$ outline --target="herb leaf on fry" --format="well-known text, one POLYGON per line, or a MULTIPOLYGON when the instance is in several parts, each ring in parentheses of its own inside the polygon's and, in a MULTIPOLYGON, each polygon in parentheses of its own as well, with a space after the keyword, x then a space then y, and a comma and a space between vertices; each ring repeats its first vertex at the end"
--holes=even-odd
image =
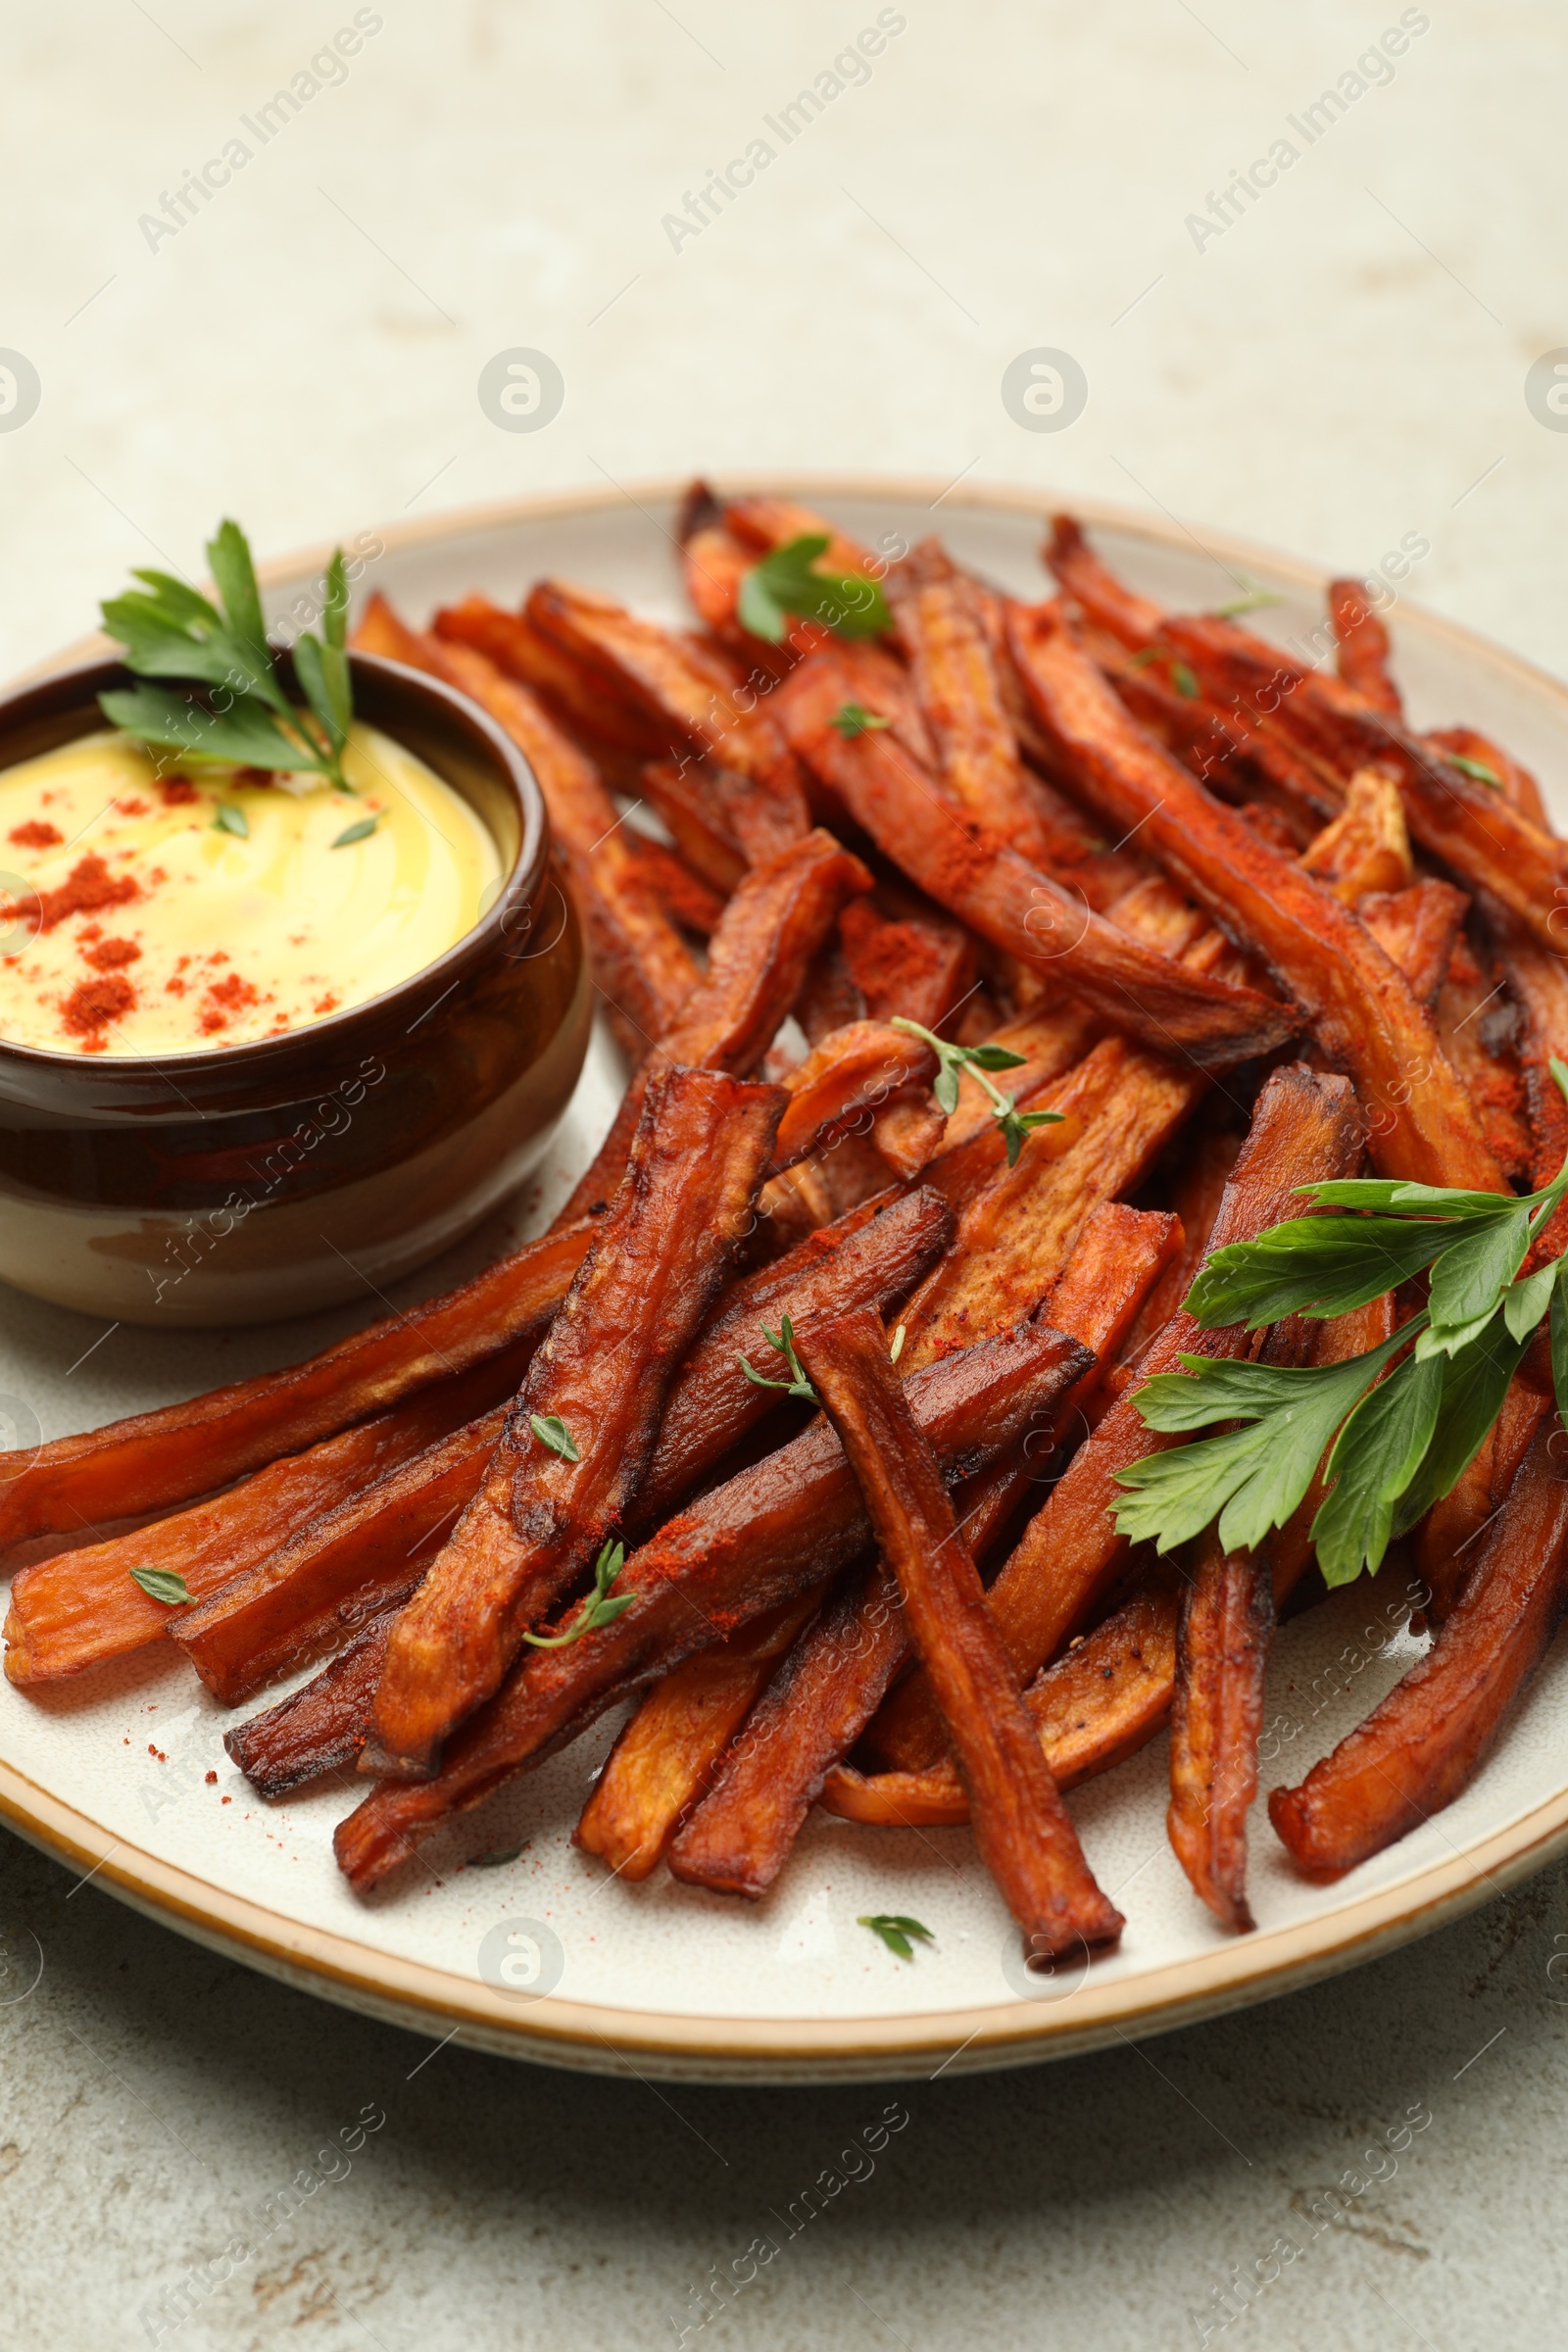
POLYGON ((738 616, 743 627, 770 644, 782 642, 791 616, 818 620, 846 640, 878 636, 892 627, 892 615, 879 583, 859 573, 818 570, 815 564, 831 544, 826 534, 807 533, 769 552, 744 576, 738 600, 738 616))

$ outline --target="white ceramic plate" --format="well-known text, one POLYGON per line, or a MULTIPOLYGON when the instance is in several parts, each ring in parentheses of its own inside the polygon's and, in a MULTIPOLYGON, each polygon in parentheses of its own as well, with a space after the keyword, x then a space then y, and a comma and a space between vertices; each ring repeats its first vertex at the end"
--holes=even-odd
MULTIPOLYGON (((1121 1949, 1080 1978, 1037 1982, 1020 1971, 1012 1930, 964 1832, 875 1832, 813 1815, 780 1885, 756 1908, 683 1887, 663 1876, 627 1887, 570 1846, 570 1830, 615 1727, 613 1720, 422 1849, 429 1864, 367 1905, 350 1894, 331 1862, 330 1836, 353 1791, 327 1788, 270 1809, 255 1800, 220 1746, 227 1716, 174 1656, 151 1652, 78 1690, 39 1700, 0 1685, 0 1809, 17 1829, 141 1910, 289 1982, 431 2034, 565 2066, 717 2080, 802 2080, 995 2068, 1158 2031, 1308 1982, 1416 1936, 1544 1865, 1568 1843, 1568 1664, 1552 1655, 1474 1788, 1417 1834, 1328 1889, 1293 1876, 1258 1805, 1253 1814, 1255 1935, 1225 1938, 1191 1895, 1164 1838, 1165 1740, 1071 1798, 1092 1865, 1129 1919, 1121 1949), (879 1911, 912 1912, 936 1939, 905 1965, 856 1921, 879 1911), (464 1854, 523 1844, 514 1861, 460 1868, 464 1854)), ((671 489, 533 501, 389 530, 368 576, 416 620, 473 587, 510 604, 541 573, 564 573, 668 618, 682 617, 671 489)), ((96 1332, 88 1320, 7 1294, 1 1383, 56 1435, 307 1353, 355 1317, 234 1335, 120 1332, 78 1366, 96 1332)), ((1415 1656, 1392 1575, 1346 1591, 1283 1629, 1271 1666, 1264 1780, 1293 1780, 1358 1719, 1415 1656)), ((1568 816, 1568 691, 1508 655, 1401 602, 1393 617, 1397 666, 1418 723, 1467 721, 1494 733, 1542 774, 1559 816, 1568 816)), ((991 491, 938 500, 940 484, 819 480, 787 484, 869 543, 940 530, 955 553, 1013 590, 1040 595, 1041 497, 991 491)), ((1258 549, 1079 505, 1133 583, 1177 607, 1212 607, 1242 574, 1284 595, 1256 623, 1282 642, 1319 622, 1323 581, 1308 568, 1258 549)), ((537 1231, 591 1153, 622 1083, 612 1051, 599 1042, 537 1192, 520 1203, 513 1232, 537 1231)), ((317 550, 268 574, 274 612, 321 566, 317 550)), ((443 1288, 474 1264, 472 1249, 404 1293, 443 1288)))

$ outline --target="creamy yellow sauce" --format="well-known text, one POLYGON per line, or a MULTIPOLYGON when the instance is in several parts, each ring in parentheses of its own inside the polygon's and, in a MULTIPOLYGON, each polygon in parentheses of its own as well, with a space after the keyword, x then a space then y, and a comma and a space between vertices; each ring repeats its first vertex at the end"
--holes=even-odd
POLYGON ((356 723, 344 758, 348 795, 312 776, 263 782, 255 771, 197 766, 160 775, 153 756, 121 734, 104 731, 0 773, 0 1038, 48 1051, 157 1056, 220 1049, 299 1028, 373 997, 427 966, 473 927, 502 878, 497 844, 469 805, 415 756, 375 729, 356 723))

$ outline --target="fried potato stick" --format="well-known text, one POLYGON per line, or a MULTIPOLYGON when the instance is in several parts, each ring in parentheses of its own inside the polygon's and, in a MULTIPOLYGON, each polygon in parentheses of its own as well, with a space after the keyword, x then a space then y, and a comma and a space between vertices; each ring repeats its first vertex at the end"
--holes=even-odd
POLYGON ((1341 680, 1375 708, 1397 718, 1403 715, 1402 699, 1390 667, 1391 648, 1388 630, 1369 600, 1363 583, 1351 577, 1331 580, 1328 591, 1329 614, 1337 645, 1337 665, 1341 680))
MULTIPOLYGON (((179 1620, 179 1638, 214 1695, 231 1704, 324 1647, 395 1591, 405 1599, 428 1563, 431 1544, 475 1494, 506 1418, 500 1412, 461 1432, 310 1524, 179 1620)), ((639 1498, 640 1524, 682 1502, 697 1482, 774 1406, 774 1396, 744 1381, 736 1366, 737 1349, 755 1345, 762 1320, 814 1311, 825 1302, 890 1304, 906 1291, 951 1233, 951 1218, 937 1196, 920 1194, 847 1217, 761 1271, 731 1285, 675 1378, 639 1498)))
MULTIPOLYGON (((1129 1548, 1109 1514, 1123 1492, 1115 1474, 1166 1443, 1146 1427, 1135 1406, 1136 1387, 1112 1405, 1077 1451, 990 1591, 992 1611, 1021 1672, 1031 1673, 1050 1660, 1127 1560, 1129 1548)), ((1225 1189, 1209 1250, 1250 1239, 1299 1210, 1298 1186, 1352 1174, 1362 1149, 1361 1119, 1348 1082, 1294 1065, 1274 1073, 1258 1097, 1250 1133, 1225 1189)), ((868 1740, 879 1764, 912 1770, 937 1760, 943 1731, 921 1677, 914 1675, 895 1692, 870 1729, 868 1740)), ((1144 1378, 1175 1369, 1183 1352, 1219 1356, 1250 1353, 1255 1341, 1239 1327, 1204 1332, 1181 1309, 1150 1346, 1137 1369, 1144 1378)))
POLYGON ((1195 1544, 1181 1596, 1171 1726, 1170 1784, 1167 1828, 1173 1849, 1195 1890, 1224 1928, 1243 1934, 1255 1926, 1246 1897, 1247 1815, 1256 1791, 1265 1666, 1273 1628, 1273 1596, 1269 1564, 1263 1553, 1224 1551, 1211 1529, 1195 1544))
MULTIPOLYGON (((565 1647, 522 1659, 496 1696, 458 1730, 433 1782, 383 1784, 339 1827, 334 1842, 340 1866, 359 1891, 367 1891, 411 1855, 420 1838, 582 1730, 611 1704, 771 1609, 812 1591, 819 1598, 829 1580, 866 1545, 870 1532, 853 1471, 832 1429, 821 1423, 689 1507, 626 1561, 614 1590, 634 1603, 622 1615, 565 1647)), ((951 1480, 970 1475, 1022 1437, 1087 1368, 1086 1351, 1054 1332, 1030 1326, 925 1368, 907 1386, 911 1405, 951 1480)))
POLYGON ((1460 1597, 1430 1649, 1354 1731, 1297 1787, 1273 1791, 1269 1817, 1297 1867, 1313 1878, 1339 1877, 1419 1827, 1464 1792, 1500 1736, 1507 1715, 1544 1656, 1560 1617, 1568 1575, 1568 1490, 1556 1458, 1565 1441, 1555 1412, 1539 1427, 1460 1597))
POLYGON ((324 1775, 354 1763, 364 1743, 375 1685, 380 1673, 396 1607, 388 1607, 347 1644, 313 1681, 285 1699, 224 1735, 224 1749, 263 1798, 274 1801, 324 1775))
POLYGON ((504 1348, 539 1338, 559 1308, 592 1239, 590 1227, 563 1228, 499 1262, 466 1285, 368 1327, 305 1361, 32 1449, 0 1456, 0 1544, 53 1532, 73 1533, 101 1519, 171 1509, 356 1424, 443 1378, 455 1376, 504 1348))
POLYGON ((792 1007, 808 964, 847 900, 872 886, 863 865, 826 833, 814 831, 763 866, 754 868, 729 902, 710 945, 709 970, 629 1088, 603 1146, 555 1223, 567 1226, 609 1201, 624 1170, 646 1085, 656 1071, 678 1063, 743 1075, 757 1065, 792 1007))
POLYGON ((533 1620, 566 1592, 621 1525, 648 1462, 670 1381, 723 1282, 730 1253, 744 1233, 783 1108, 782 1091, 678 1065, 659 1070, 647 1088, 625 1178, 562 1308, 532 1362, 481 1487, 393 1631, 362 1769, 425 1776, 451 1729, 496 1690, 533 1620))
POLYGON ((1468 1096, 1442 1053, 1430 1018, 1405 978, 1352 914, 1297 863, 1264 844, 1241 818, 1212 798, 1131 719, 1087 657, 1061 628, 1017 634, 1018 664, 1042 718, 1073 761, 1086 791, 1107 818, 1119 825, 1141 824, 1149 849, 1232 935, 1261 956, 1306 1016, 1329 1057, 1351 1074, 1370 1116, 1373 1159, 1383 1173, 1410 1180, 1480 1190, 1505 1190, 1468 1096))
MULTIPOLYGON (((1124 1922, 1093 1879, 1021 1694, 1015 1668, 990 1616, 977 1570, 958 1530, 935 1455, 919 1430, 889 1358, 879 1319, 863 1311, 802 1334, 802 1358, 857 1474, 882 1558, 896 1575, 904 1615, 947 1726, 969 1802, 979 1851, 1022 1932, 1028 1959, 1051 1962, 1081 1948, 1092 1952, 1115 1944, 1124 1922)), ((670 1862, 677 1870, 705 1807, 675 1841, 670 1862)))
POLYGON ((30 1564, 14 1578, 5 1631, 7 1678, 29 1686, 71 1675, 165 1638, 189 1612, 150 1597, 133 1579, 133 1569, 150 1568, 179 1577, 196 1602, 271 1556, 297 1533, 378 1482, 477 1414, 507 1399, 522 1377, 531 1348, 506 1349, 454 1380, 439 1382, 373 1418, 260 1470, 229 1491, 143 1529, 30 1564))
POLYGON ((851 695, 836 654, 819 654, 803 665, 777 697, 784 730, 801 757, 840 794, 858 822, 920 888, 994 945, 1045 969, 1109 1022, 1206 1068, 1222 1067, 1284 1042, 1294 1027, 1290 1011, 1250 989, 1232 988, 1153 954, 952 808, 904 752, 875 731, 846 741, 830 722, 851 695))
MULTIPOLYGON (((909 1638, 897 1580, 883 1560, 874 1560, 840 1587, 797 1643, 719 1770, 715 1784, 670 1850, 675 1876, 724 1891, 759 1897, 780 1873, 828 1769, 851 1749, 907 1656, 909 1638)), ((976 1560, 985 1559, 994 1534, 1007 1523, 1008 1506, 1078 1419, 1171 1244, 1171 1220, 1113 1204, 1096 1213, 1039 1317, 1093 1351, 1095 1360, 1058 1408, 1051 1427, 1030 1432, 1027 1455, 1015 1448, 955 1494, 954 1504, 964 1542, 976 1560)))
MULTIPOLYGON (((1033 1680, 1023 1694, 1053 1776, 1061 1790, 1114 1767, 1147 1744, 1168 1721, 1174 1684, 1178 1601, 1169 1577, 1155 1572, 1143 1589, 1033 1680)), ((880 1826, 961 1826, 969 1821, 968 1797, 950 1754, 920 1771, 863 1774, 844 1763, 827 1772, 819 1801, 824 1809, 848 1819, 880 1826)))

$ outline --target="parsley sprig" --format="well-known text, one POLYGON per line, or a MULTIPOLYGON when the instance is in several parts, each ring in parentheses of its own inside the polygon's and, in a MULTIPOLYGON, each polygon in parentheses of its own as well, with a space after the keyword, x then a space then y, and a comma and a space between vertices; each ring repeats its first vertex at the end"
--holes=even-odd
POLYGON ((912 1960, 915 1948, 909 1938, 916 1937, 927 1942, 935 1941, 933 1933, 920 1922, 906 1915, 858 1915, 857 1923, 868 1929, 881 1939, 890 1951, 904 1960, 912 1960))
MULTIPOLYGON (((1568 1259, 1558 1258, 1518 1279, 1531 1247, 1568 1192, 1568 1158, 1551 1184, 1529 1196, 1495 1195, 1377 1179, 1344 1180, 1300 1188, 1318 1208, 1361 1213, 1295 1218, 1210 1256, 1184 1302, 1201 1329, 1260 1328, 1294 1312, 1323 1320, 1364 1305, 1430 1268, 1428 1304, 1378 1346, 1340 1364, 1296 1369, 1183 1353, 1180 1372, 1154 1376, 1132 1400, 1149 1428, 1177 1435, 1224 1421, 1243 1427, 1132 1464, 1117 1477, 1130 1492, 1115 1507, 1119 1532, 1168 1551, 1216 1520, 1226 1549, 1255 1546, 1298 1507, 1321 1462, 1329 1490, 1310 1528, 1324 1581, 1334 1586, 1378 1569, 1389 1545, 1453 1487, 1489 1433, 1530 1341, 1547 1316, 1558 1409, 1568 1414, 1568 1259)), ((1553 1058, 1550 1075, 1568 1098, 1568 1066, 1553 1058)))
POLYGON ((845 639, 878 636, 892 627, 892 615, 880 584, 858 572, 817 570, 815 562, 831 544, 826 534, 807 533, 769 552, 743 577, 736 610, 742 626, 754 635, 775 644, 783 641, 791 615, 818 620, 845 639))
POLYGON ((1008 1167, 1015 1165, 1029 1132, 1046 1124, 1060 1123, 1063 1114, 1050 1110, 1018 1111, 1014 1097, 997 1088, 988 1073, 1022 1066, 1026 1057, 995 1045, 961 1046, 943 1039, 930 1030, 904 1016, 895 1016, 890 1025, 921 1040, 937 1054, 940 1067, 931 1092, 939 1107, 950 1117, 957 1108, 960 1073, 968 1069, 987 1097, 1005 1143, 1008 1167))
POLYGON ((577 1617, 558 1636, 542 1636, 526 1631, 522 1639, 532 1645, 544 1648, 564 1647, 575 1642, 588 1633, 613 1622, 634 1600, 635 1594, 612 1595, 610 1591, 624 1562, 624 1545, 612 1540, 606 1543, 599 1553, 594 1570, 594 1591, 584 1598, 577 1617))
POLYGON ((222 609, 167 571, 145 568, 132 574, 144 585, 102 604, 104 628, 123 646, 126 665, 143 677, 174 679, 206 690, 205 701, 173 688, 148 685, 102 695, 99 705, 112 723, 152 746, 227 763, 284 772, 316 770, 341 791, 350 791, 341 763, 354 710, 346 642, 349 597, 343 553, 339 548, 327 568, 320 637, 302 632, 293 646, 295 673, 309 710, 291 705, 274 673, 251 553, 238 523, 225 518, 205 551, 222 609))
POLYGON ((762 1325, 763 1336, 770 1348, 784 1358, 792 1375, 789 1381, 772 1381, 759 1373, 743 1353, 737 1359, 747 1379, 760 1388, 778 1390, 805 1402, 816 1405, 819 1399, 797 1355, 791 1319, 787 1313, 782 1315, 779 1331, 775 1334, 762 1325))

